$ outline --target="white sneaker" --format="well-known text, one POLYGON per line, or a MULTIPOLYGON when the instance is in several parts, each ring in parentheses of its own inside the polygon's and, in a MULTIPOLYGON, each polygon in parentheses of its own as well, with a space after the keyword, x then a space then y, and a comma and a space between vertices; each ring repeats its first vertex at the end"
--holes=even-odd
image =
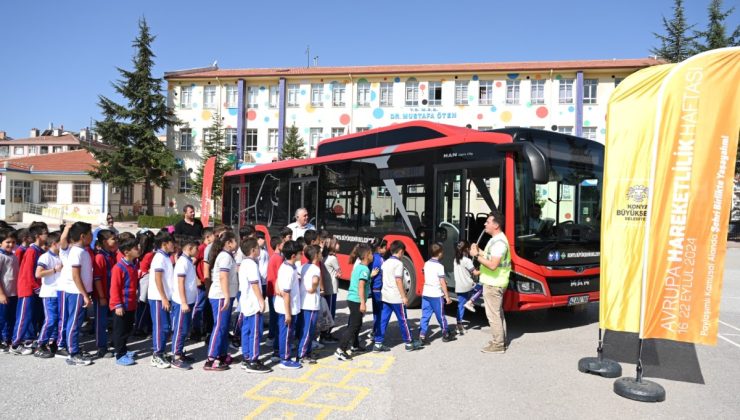
POLYGON ((464 308, 472 312, 476 312, 476 310, 472 301, 468 301, 464 304, 464 308))

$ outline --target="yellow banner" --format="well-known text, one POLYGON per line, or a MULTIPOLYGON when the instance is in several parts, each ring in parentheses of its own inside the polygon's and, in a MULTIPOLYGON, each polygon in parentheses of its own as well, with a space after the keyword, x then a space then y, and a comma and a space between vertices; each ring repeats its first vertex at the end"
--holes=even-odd
POLYGON ((640 334, 642 338, 659 338, 703 344, 716 344, 720 300, 736 153, 740 128, 740 47, 709 51, 690 58, 675 66, 663 82, 660 91, 653 153, 654 167, 651 175, 650 204, 646 225, 644 293, 642 310, 643 318, 640 334))
POLYGON ((613 92, 608 103, 604 177, 602 193, 600 312, 600 328, 635 333, 639 331, 643 263, 642 265, 645 222, 647 213, 649 176, 652 163, 650 154, 654 131, 657 98, 661 82, 675 65, 669 64, 643 69, 627 77, 613 92))

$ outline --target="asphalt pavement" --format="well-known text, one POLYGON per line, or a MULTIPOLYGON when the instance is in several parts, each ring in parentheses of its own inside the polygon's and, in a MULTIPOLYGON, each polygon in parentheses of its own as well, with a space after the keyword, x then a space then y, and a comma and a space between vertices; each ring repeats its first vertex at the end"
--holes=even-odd
MULTIPOLYGON (((349 362, 340 362, 331 356, 334 346, 320 352, 320 362, 295 371, 276 370, 266 375, 248 374, 237 367, 225 372, 203 372, 204 344, 191 342, 187 347, 199 361, 191 371, 159 370, 149 365, 150 340, 139 341, 130 346, 142 351, 137 365, 124 368, 115 365, 113 359, 102 359, 87 367, 69 367, 60 359, 41 360, 30 356, 0 355, 2 418, 230 418, 445 418, 703 418, 734 419, 740 417, 740 248, 730 247, 727 254, 720 321, 720 337, 716 346, 698 346, 649 340, 644 349, 645 375, 665 387, 668 396, 663 403, 639 403, 621 398, 612 392, 614 380, 580 373, 576 364, 581 357, 596 355, 598 304, 592 303, 579 310, 552 310, 507 314, 510 348, 504 355, 484 354, 479 351, 489 338, 489 330, 482 310, 466 315, 468 331, 451 343, 443 343, 435 320, 431 345, 419 352, 405 352, 394 319, 386 342, 393 348, 387 353, 362 355, 349 362)), ((625 376, 635 375, 636 336, 611 332, 606 338, 606 354, 621 362, 625 376)), ((346 325, 347 307, 341 303, 337 324, 346 325)), ((419 309, 409 311, 409 318, 418 326, 419 309)), ((454 304, 447 309, 448 321, 454 323, 454 304)), ((367 314, 363 328, 366 333, 371 326, 372 316, 367 314)), ((91 346, 91 335, 83 339, 91 346)), ((340 303, 347 293, 341 290, 340 303)))

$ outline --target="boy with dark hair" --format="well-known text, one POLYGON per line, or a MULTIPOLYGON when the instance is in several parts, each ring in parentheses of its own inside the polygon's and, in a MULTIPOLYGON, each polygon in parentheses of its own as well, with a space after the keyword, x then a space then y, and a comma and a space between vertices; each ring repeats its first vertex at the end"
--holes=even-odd
POLYGON ((444 311, 444 305, 452 303, 447 288, 445 271, 444 267, 440 261, 443 256, 443 246, 439 243, 433 243, 430 248, 430 252, 431 258, 425 264, 423 269, 425 281, 422 293, 422 316, 420 322, 420 333, 419 338, 422 344, 427 345, 427 330, 432 314, 434 314, 442 330, 443 335, 442 342, 448 342, 454 340, 449 330, 444 311))
POLYGON ((300 305, 299 276, 295 264, 301 252, 300 246, 295 241, 287 241, 283 246, 283 255, 285 259, 278 272, 277 277, 277 287, 280 293, 276 293, 275 302, 275 309, 278 315, 278 322, 280 331, 279 338, 279 347, 280 367, 284 369, 298 369, 302 367, 301 363, 291 360, 291 346, 293 341, 295 330, 295 323, 300 310, 300 305))
POLYGON ((15 322, 15 317, 17 302, 17 277, 19 269, 18 259, 13 252, 16 242, 16 233, 13 229, 8 228, 4 229, 0 229, 0 353, 8 353, 12 339, 12 332, 15 322))
POLYGON ((97 249, 93 261, 93 279, 94 283, 93 292, 93 306, 95 314, 95 330, 96 344, 98 349, 97 354, 97 358, 109 357, 114 355, 108 350, 108 335, 107 330, 109 314, 109 288, 111 271, 117 262, 116 254, 119 253, 117 243, 117 239, 113 231, 103 229, 98 231, 96 245, 97 249))
POLYGON ((272 370, 268 367, 264 366, 259 359, 260 351, 259 344, 263 329, 262 315, 264 311, 264 297, 262 293, 262 284, 264 280, 260 274, 257 260, 259 253, 258 242, 253 238, 245 238, 241 241, 240 248, 245 257, 238 271, 240 294, 240 312, 243 316, 243 322, 241 328, 241 342, 243 358, 242 368, 251 373, 266 373, 272 370))
POLYGON ((204 268, 205 252, 206 247, 213 242, 215 237, 214 233, 214 229, 210 227, 203 228, 201 245, 198 245, 198 251, 194 263, 196 274, 197 293, 196 300, 192 313, 192 330, 189 337, 193 341, 200 341, 204 331, 203 325, 204 313, 207 297, 204 268))
POLYGON ((87 249, 92 239, 92 229, 90 223, 76 222, 71 227, 69 233, 69 240, 73 243, 66 254, 66 262, 63 256, 63 265, 59 281, 61 288, 65 293, 66 342, 69 355, 67 363, 71 365, 79 365, 86 366, 92 363, 89 357, 83 356, 79 344, 79 337, 80 329, 84 316, 84 310, 92 305, 89 295, 92 291, 93 284, 92 261, 87 249))
POLYGON ((61 232, 53 232, 48 235, 46 243, 48 251, 39 257, 37 269, 36 270, 36 277, 41 279, 42 285, 38 296, 43 300, 45 319, 38 338, 38 349, 34 355, 41 358, 53 358, 57 348, 56 344, 58 337, 59 307, 57 294, 59 273, 61 272, 62 264, 59 254, 59 244, 61 232))
POLYGON ((280 237, 281 238, 283 243, 292 239, 293 232, 292 229, 286 226, 286 227, 282 228, 279 233, 280 237))
POLYGON ((197 244, 194 240, 187 238, 181 244, 182 253, 177 259, 174 270, 172 303, 172 319, 173 325, 172 348, 173 359, 171 365, 176 368, 187 370, 191 369, 192 358, 184 354, 184 344, 186 336, 190 328, 192 317, 192 310, 196 300, 197 292, 195 268, 192 261, 197 254, 197 244))
POLYGON ((155 246, 156 252, 151 263, 148 296, 153 326, 152 330, 153 351, 151 365, 161 369, 169 368, 170 364, 164 357, 165 348, 167 335, 169 331, 169 314, 171 307, 170 300, 172 296, 173 267, 170 257, 174 250, 174 239, 166 230, 162 230, 155 236, 155 246))
POLYGON ((11 352, 20 355, 28 355, 33 353, 32 341, 38 331, 35 327, 34 308, 40 305, 36 302, 41 286, 41 282, 36 276, 36 269, 40 256, 45 252, 42 248, 46 243, 48 232, 44 226, 36 225, 28 230, 33 241, 23 255, 18 278, 18 303, 16 311, 16 324, 14 328, 11 352), (20 344, 25 341, 25 345, 21 348, 20 344))
MULTIPOLYGON (((308 262, 302 266, 300 285, 301 314, 302 324, 301 338, 298 347, 298 360, 304 361, 310 364, 315 364, 316 360, 312 354, 312 343, 315 337, 316 329, 320 307, 320 285, 321 273, 320 266, 322 258, 319 245, 307 245, 303 253, 308 262)), ((308 230, 306 234, 310 232, 316 232, 308 230)))
POLYGON ((23 228, 18 230, 16 235, 18 247, 15 249, 14 253, 20 265, 22 261, 24 253, 31 244, 33 242, 29 228, 23 228))
POLYGON ((277 320, 277 315, 274 304, 274 299, 276 295, 275 290, 275 284, 277 280, 277 273, 284 260, 282 252, 283 241, 281 237, 273 237, 271 240, 271 245, 273 252, 268 261, 268 265, 265 279, 266 287, 266 295, 268 303, 269 314, 268 333, 268 339, 267 344, 272 345, 275 356, 278 354, 278 340, 279 328, 277 320))
POLYGON ((137 270, 133 262, 139 257, 139 247, 138 242, 135 238, 124 240, 119 245, 117 250, 123 254, 122 259, 111 268, 109 309, 113 312, 113 330, 112 335, 116 360, 116 364, 123 366, 129 366, 134 364, 135 351, 127 351, 126 342, 132 330, 137 306, 137 289, 139 280, 137 270))

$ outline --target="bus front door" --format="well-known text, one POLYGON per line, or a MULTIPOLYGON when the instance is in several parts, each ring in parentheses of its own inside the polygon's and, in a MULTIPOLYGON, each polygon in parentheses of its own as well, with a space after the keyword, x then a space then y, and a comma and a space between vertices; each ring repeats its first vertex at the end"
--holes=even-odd
POLYGON ((247 206, 248 188, 246 184, 231 185, 230 197, 231 209, 232 212, 228 221, 231 227, 236 231, 247 222, 245 222, 246 217, 245 210, 247 206))
POLYGON ((298 208, 306 208, 309 215, 309 223, 317 226, 316 220, 318 209, 318 177, 305 177, 303 178, 295 178, 290 180, 289 189, 289 214, 292 218, 298 208))
POLYGON ((436 183, 434 198, 435 205, 434 218, 434 241, 441 244, 444 252, 442 262, 445 268, 448 287, 454 289, 454 265, 455 247, 460 238, 460 233, 462 228, 461 217, 464 213, 461 197, 461 188, 463 184, 463 169, 454 170, 437 170, 436 175, 436 183))

